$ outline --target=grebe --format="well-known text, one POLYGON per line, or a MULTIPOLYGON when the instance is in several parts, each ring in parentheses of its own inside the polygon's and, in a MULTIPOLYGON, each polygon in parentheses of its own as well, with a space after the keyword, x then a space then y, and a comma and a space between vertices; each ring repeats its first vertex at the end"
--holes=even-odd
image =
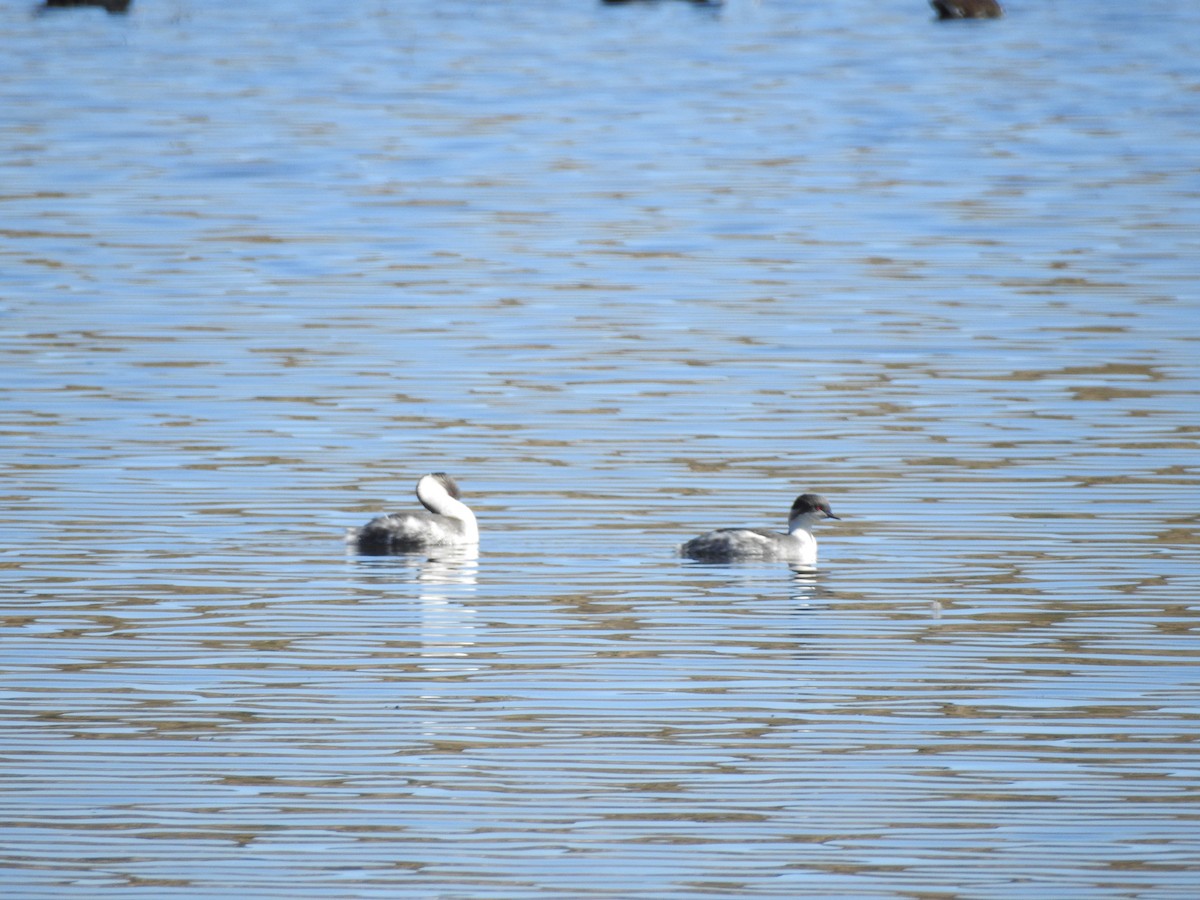
POLYGON ((374 554, 417 551, 432 547, 477 545, 480 538, 475 515, 461 499, 457 484, 448 474, 438 472, 421 476, 416 487, 417 498, 428 512, 421 511, 389 514, 376 517, 361 528, 348 528, 346 540, 361 552, 374 554))
POLYGON ((766 529, 743 529, 731 528, 715 530, 691 539, 679 547, 679 555, 692 559, 713 562, 748 560, 787 561, 808 566, 816 565, 817 543, 812 533, 812 527, 816 522, 826 518, 839 519, 831 511, 828 503, 822 496, 807 492, 796 499, 789 513, 787 534, 766 529))

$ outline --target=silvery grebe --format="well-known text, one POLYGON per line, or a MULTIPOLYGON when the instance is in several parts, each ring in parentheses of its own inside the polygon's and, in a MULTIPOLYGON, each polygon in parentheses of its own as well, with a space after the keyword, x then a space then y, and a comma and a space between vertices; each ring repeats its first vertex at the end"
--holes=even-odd
POLYGON ((786 561, 808 566, 816 565, 817 543, 812 533, 812 527, 818 521, 828 518, 837 519, 824 498, 817 494, 807 493, 796 498, 789 513, 787 534, 766 529, 743 529, 731 528, 715 530, 691 539, 679 547, 679 555, 692 559, 713 562, 750 560, 786 561))
POLYGON ((428 512, 420 511, 389 514, 376 517, 362 527, 348 529, 346 540, 362 553, 402 553, 434 547, 476 545, 480 538, 475 514, 461 501, 458 486, 450 476, 441 472, 422 475, 416 486, 417 498, 428 512))

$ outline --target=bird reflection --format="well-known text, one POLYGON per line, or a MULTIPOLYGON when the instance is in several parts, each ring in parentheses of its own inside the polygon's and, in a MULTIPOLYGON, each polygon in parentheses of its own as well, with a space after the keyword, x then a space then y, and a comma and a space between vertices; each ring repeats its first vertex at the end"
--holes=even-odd
POLYGON ((423 584, 454 584, 475 585, 478 566, 479 549, 478 545, 464 545, 433 548, 425 558, 416 557, 417 581, 423 584))
POLYGON ((465 602, 465 595, 473 594, 478 568, 478 545, 438 548, 438 553, 417 561, 417 579, 421 611, 420 656, 428 660, 421 667, 429 672, 460 674, 480 668, 467 660, 468 649, 476 644, 476 609, 465 602))
POLYGON ((715 563, 699 561, 689 561, 684 564, 686 569, 702 569, 707 571, 722 570, 728 573, 728 583, 733 584, 743 584, 762 581, 764 572, 778 572, 786 584, 789 598, 799 609, 810 609, 830 595, 830 591, 821 584, 822 573, 816 567, 793 564, 782 566, 756 562, 715 563))
POLYGON ((399 554, 380 556, 350 554, 357 564, 373 569, 402 567, 415 572, 411 582, 418 586, 419 632, 421 666, 424 670, 437 673, 474 671, 479 666, 465 662, 468 649, 476 643, 476 610, 467 600, 474 591, 477 580, 479 550, 477 544, 457 547, 437 547, 425 554, 399 554))
POLYGON ((818 581, 818 570, 814 567, 792 565, 788 567, 790 572, 789 587, 789 595, 791 599, 798 607, 807 608, 813 605, 817 599, 825 597, 828 592, 824 590, 818 581))

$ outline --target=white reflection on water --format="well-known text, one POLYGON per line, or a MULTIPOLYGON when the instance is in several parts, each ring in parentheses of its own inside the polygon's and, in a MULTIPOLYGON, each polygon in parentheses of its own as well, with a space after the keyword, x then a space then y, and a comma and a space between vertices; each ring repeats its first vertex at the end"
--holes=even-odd
POLYGON ((423 655, 432 659, 422 667, 432 674, 442 673, 463 674, 478 670, 479 666, 470 662, 470 649, 475 645, 476 611, 470 604, 471 590, 475 584, 478 567, 479 547, 475 545, 459 548, 447 548, 417 562, 417 581, 421 614, 420 635, 423 655), (453 584, 457 589, 452 596, 442 587, 453 584))
POLYGON ((806 609, 822 601, 828 594, 824 591, 820 580, 821 572, 818 567, 776 562, 722 562, 718 563, 692 560, 684 560, 680 563, 686 578, 687 570, 699 570, 731 587, 741 581, 764 587, 774 582, 786 584, 788 597, 796 610, 806 609))
POLYGON ((418 655, 429 658, 420 667, 433 675, 474 672, 479 665, 469 663, 470 649, 476 644, 477 612, 471 603, 479 568, 479 545, 468 545, 460 547, 448 547, 417 553, 386 555, 362 555, 349 551, 356 564, 368 570, 396 571, 412 580, 417 589, 416 600, 420 618, 418 632, 421 649, 418 655))

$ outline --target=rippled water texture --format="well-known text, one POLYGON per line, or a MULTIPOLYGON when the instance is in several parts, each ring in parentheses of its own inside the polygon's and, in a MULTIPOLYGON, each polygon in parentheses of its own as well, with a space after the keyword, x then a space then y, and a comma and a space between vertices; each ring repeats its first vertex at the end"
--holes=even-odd
POLYGON ((723 7, 579 0, 221 4, 136 0, 125 16, 82 8, 35 15, 32 0, 0 9, 0 766, 0 893, 21 900, 112 897, 401 898, 1193 898, 1200 895, 1197 630, 1200 300, 1200 4, 1011 0, 1003 21, 938 24, 923 0, 844 4, 732 0, 723 7), (411 508, 418 475, 452 472, 483 523, 480 553, 360 558, 345 553, 341 532, 384 510, 411 508), (822 525, 820 569, 689 563, 672 556, 677 542, 718 525, 780 526, 793 497, 820 490, 843 520, 822 525))

